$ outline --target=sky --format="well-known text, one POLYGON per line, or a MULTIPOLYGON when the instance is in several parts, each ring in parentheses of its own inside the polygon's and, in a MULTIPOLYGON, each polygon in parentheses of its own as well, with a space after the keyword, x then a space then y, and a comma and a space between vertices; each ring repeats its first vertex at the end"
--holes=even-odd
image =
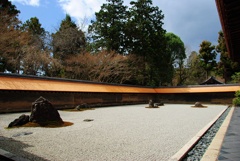
MULTIPOLYGON (((186 47, 187 52, 195 51, 199 52, 199 46, 204 39, 211 42, 216 46, 218 37, 218 32, 222 29, 221 26, 215 2, 215 0, 152 0, 154 6, 158 6, 164 15, 164 24, 163 28, 168 32, 171 32, 179 36, 184 43, 186 47)), ((32 17, 37 17, 45 30, 54 33, 59 27, 61 22, 65 17, 68 13, 72 18, 82 29, 86 28, 90 21, 94 19, 95 13, 99 11, 102 4, 108 2, 105 0, 10 0, 17 8, 21 12, 19 15, 19 19, 24 22, 32 17)), ((129 6, 131 0, 124 0, 124 4, 129 6)))

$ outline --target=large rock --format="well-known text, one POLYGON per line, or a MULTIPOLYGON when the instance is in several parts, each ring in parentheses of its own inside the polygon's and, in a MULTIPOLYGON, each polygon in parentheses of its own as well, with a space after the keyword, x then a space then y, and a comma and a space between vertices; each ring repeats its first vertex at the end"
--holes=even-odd
POLYGON ((21 126, 29 122, 29 116, 24 114, 22 115, 18 118, 11 122, 8 126, 9 128, 15 126, 21 126))
POLYGON ((36 101, 32 103, 31 113, 30 118, 30 122, 38 123, 39 124, 44 126, 50 124, 54 123, 55 124, 62 124, 63 122, 63 121, 60 116, 58 112, 48 100, 42 97, 41 97, 36 100, 36 101))

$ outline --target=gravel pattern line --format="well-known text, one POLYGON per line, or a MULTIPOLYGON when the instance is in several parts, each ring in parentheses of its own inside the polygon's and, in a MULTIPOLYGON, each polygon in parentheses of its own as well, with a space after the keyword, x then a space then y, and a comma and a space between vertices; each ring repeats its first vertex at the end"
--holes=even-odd
POLYGON ((120 106, 101 108, 79 112, 75 112, 59 111, 61 118, 66 121, 75 123, 71 126, 59 128, 45 128, 37 127, 31 128, 27 127, 23 128, 6 129, 8 124, 23 113, 5 114, 0 114, 0 148, 22 157, 32 160, 47 161, 45 160, 58 161, 78 161, 82 160, 86 161, 95 160, 136 160, 140 161, 151 160, 167 160, 180 149, 207 124, 223 110, 228 107, 225 105, 207 105, 209 108, 191 108, 191 105, 185 104, 167 104, 159 108, 149 109, 145 103, 144 105, 140 105, 120 106), (91 119, 91 122, 85 122, 86 119, 91 119))

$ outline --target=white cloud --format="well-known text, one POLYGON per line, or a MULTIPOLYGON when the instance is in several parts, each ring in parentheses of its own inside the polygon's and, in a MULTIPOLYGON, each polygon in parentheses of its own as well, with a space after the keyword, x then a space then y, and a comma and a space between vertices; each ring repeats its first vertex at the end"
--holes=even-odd
POLYGON ((20 4, 26 5, 35 6, 39 6, 40 4, 40 0, 10 0, 13 2, 22 3, 20 4))
POLYGON ((69 14, 69 15, 77 20, 77 24, 81 26, 82 25, 88 25, 82 23, 89 23, 89 21, 90 19, 94 17, 95 13, 99 11, 102 4, 105 3, 105 0, 58 0, 58 2, 62 8, 65 13, 69 14), (84 22, 87 20, 88 22, 84 22))

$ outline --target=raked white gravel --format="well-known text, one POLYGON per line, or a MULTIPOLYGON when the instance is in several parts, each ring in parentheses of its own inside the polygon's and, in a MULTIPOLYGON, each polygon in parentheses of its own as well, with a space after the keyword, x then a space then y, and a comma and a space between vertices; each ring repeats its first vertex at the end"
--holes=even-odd
POLYGON ((22 157, 35 161, 41 160, 60 161, 86 161, 90 160, 95 161, 112 160, 110 161, 129 160, 135 160, 139 161, 154 160, 164 161, 169 159, 173 155, 182 147, 207 124, 223 110, 228 107, 225 105, 207 105, 209 108, 191 108, 191 105, 185 104, 167 104, 159 108, 153 109, 145 108, 146 105, 114 106, 115 107, 97 108, 94 110, 90 110, 79 112, 73 112, 59 111, 61 118, 65 121, 74 123, 74 125, 60 128, 48 128, 34 127, 6 129, 9 123, 20 116, 23 113, 5 114, 0 114, 0 148, 22 157), (83 119, 94 119, 90 122, 84 122, 83 119), (28 135, 24 135, 16 136, 24 132, 30 133, 28 135))

